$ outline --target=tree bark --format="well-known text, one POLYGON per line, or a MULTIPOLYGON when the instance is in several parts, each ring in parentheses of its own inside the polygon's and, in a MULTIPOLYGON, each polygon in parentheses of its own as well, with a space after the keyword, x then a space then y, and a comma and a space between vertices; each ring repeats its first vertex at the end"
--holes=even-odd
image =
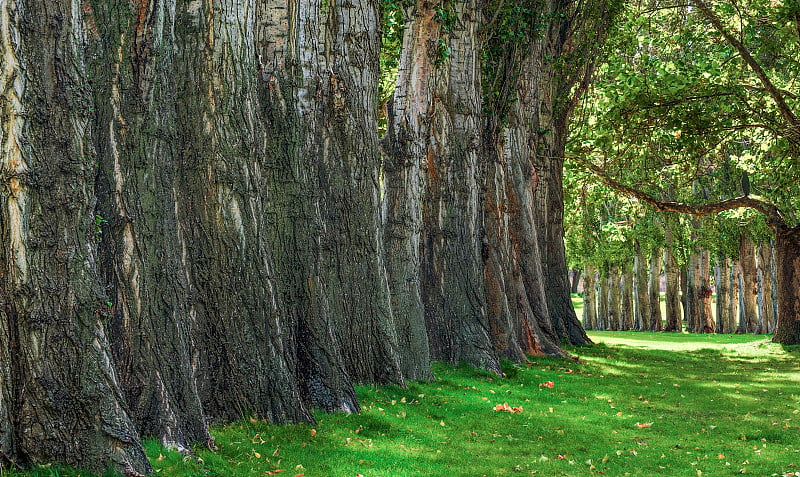
POLYGON ((612 265, 609 271, 608 284, 608 329, 615 331, 620 330, 622 309, 621 308, 621 285, 620 280, 621 276, 619 266, 617 265, 612 265))
POLYGON ((671 332, 682 332, 680 290, 680 271, 673 253, 673 238, 670 226, 668 224, 665 228, 665 238, 666 248, 664 253, 665 259, 666 291, 665 296, 665 301, 666 323, 664 331, 671 332))
POLYGON ((783 226, 776 227, 775 244, 777 270, 778 302, 778 320, 773 341, 785 345, 795 345, 800 344, 800 298, 798 294, 800 290, 800 226, 791 227, 783 226))
POLYGON ((663 263, 663 249, 656 248, 652 251, 650 262, 649 297, 650 308, 649 325, 649 330, 654 331, 662 331, 663 328, 660 301, 661 275, 663 263))
POLYGON ((570 292, 573 294, 579 293, 578 292, 583 271, 580 269, 571 269, 571 279, 570 292))
POLYGON ((731 264, 731 268, 728 303, 728 315, 726 325, 726 333, 735 333, 736 331, 739 312, 740 289, 739 284, 739 273, 740 268, 738 262, 732 259, 731 264))
POLYGON ((741 292, 743 299, 743 318, 737 333, 760 333, 761 331, 758 326, 757 301, 758 289, 757 274, 755 258, 755 251, 753 243, 749 237, 742 235, 740 241, 740 261, 743 285, 741 292))
POLYGON ((127 474, 142 474, 151 471, 133 424, 127 413, 114 369, 105 329, 109 311, 98 273, 94 186, 96 170, 91 128, 92 99, 83 56, 85 39, 83 12, 77 2, 50 0, 29 0, 0 3, 0 121, 0 180, 3 186, 0 195, 0 236, 3 243, 0 252, 0 460, 23 466, 56 462, 100 472, 110 467, 127 474))
POLYGON ((761 284, 760 291, 760 321, 762 324, 762 330, 766 333, 774 333, 776 320, 773 304, 773 282, 772 278, 773 260, 773 246, 768 242, 764 242, 759 245, 758 250, 758 263, 757 263, 759 278, 761 284))
POLYGON ((596 280, 596 272, 594 267, 590 265, 586 265, 584 269, 583 316, 583 325, 586 330, 592 330, 597 329, 598 316, 597 315, 597 303, 596 280))
POLYGON ((98 53, 93 72, 97 110, 95 133, 100 170, 97 185, 97 225, 101 227, 100 258, 111 306, 109 333, 117 373, 135 424, 142 434, 159 437, 165 445, 188 451, 190 443, 211 440, 197 389, 192 357, 196 348, 193 333, 196 315, 189 299, 188 268, 181 258, 184 246, 177 222, 178 201, 174 190, 177 148, 174 48, 174 9, 168 2, 158 1, 135 8, 126 2, 99 2, 91 13, 93 20, 94 45, 98 53))
POLYGON ((719 264, 715 269, 715 277, 717 301, 716 306, 716 333, 730 333, 734 331, 732 327, 728 327, 731 320, 730 315, 730 304, 731 294, 730 290, 731 280, 731 260, 727 257, 719 260, 719 264))
POLYGON ((636 241, 635 245, 634 268, 634 276, 635 316, 633 328, 640 331, 649 331, 650 319, 648 281, 648 263, 642 252, 640 244, 636 241))
POLYGON ((397 332, 402 371, 405 378, 412 380, 433 378, 430 369, 430 352, 425 324, 425 314, 420 286, 420 242, 422 227, 422 199, 425 186, 422 165, 426 159, 429 131, 427 119, 432 98, 435 59, 428 44, 437 42, 440 34, 439 25, 434 19, 435 10, 426 1, 418 0, 405 24, 396 88, 388 106, 387 132, 383 141, 384 159, 383 167, 384 181, 384 241, 386 252, 386 264, 392 301, 392 306, 397 332))
POLYGON ((702 301, 701 327, 699 332, 706 333, 713 333, 715 329, 714 317, 713 317, 711 304, 712 290, 710 284, 710 251, 701 249, 700 254, 700 297, 702 301))
POLYGON ((609 280, 608 276, 604 276, 601 274, 599 279, 598 302, 598 318, 596 326, 596 330, 605 330, 609 329, 609 280))
POLYGON ((425 208, 423 212, 422 295, 432 358, 455 363, 462 361, 500 373, 500 363, 491 341, 484 294, 482 248, 482 199, 479 184, 479 156, 481 149, 481 81, 479 57, 479 11, 475 0, 465 0, 453 3, 456 26, 445 39, 450 55, 445 64, 436 70, 434 97, 429 117, 431 134, 424 170, 426 177, 425 208))
POLYGON ((633 328, 634 317, 633 308, 633 284, 634 280, 633 273, 633 269, 630 264, 625 264, 623 267, 621 293, 621 324, 620 329, 623 331, 627 331, 633 328))

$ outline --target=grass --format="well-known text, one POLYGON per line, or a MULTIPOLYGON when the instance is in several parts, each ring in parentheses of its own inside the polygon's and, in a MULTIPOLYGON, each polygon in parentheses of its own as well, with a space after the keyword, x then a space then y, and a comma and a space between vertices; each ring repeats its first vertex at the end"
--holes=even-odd
MULTIPOLYGON (((599 345, 570 349, 581 361, 536 358, 524 365, 505 364, 506 379, 462 367, 435 366, 436 382, 411 384, 406 390, 398 387, 360 387, 358 391, 364 408, 362 415, 317 415, 317 425, 274 426, 253 419, 213 429, 219 450, 197 449, 196 457, 188 458, 148 441, 147 450, 158 476, 262 476, 267 475, 342 476, 496 476, 515 475, 568 476, 611 475, 729 476, 744 473, 757 476, 790 475, 800 471, 800 349, 784 349, 757 335, 681 335, 634 332, 594 332, 589 334, 599 345), (503 403, 524 408, 520 413, 497 412, 493 407, 503 403), (551 380, 554 388, 539 386, 551 380)), ((52 470, 40 469, 39 475, 55 475, 52 470)))

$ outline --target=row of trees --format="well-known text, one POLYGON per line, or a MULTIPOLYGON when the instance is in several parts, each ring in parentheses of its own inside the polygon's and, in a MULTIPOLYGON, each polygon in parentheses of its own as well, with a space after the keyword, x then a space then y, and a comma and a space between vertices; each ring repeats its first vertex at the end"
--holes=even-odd
POLYGON ((563 239, 562 167, 569 118, 587 84, 601 43, 619 2, 600 0, 487 1, 467 0, 385 2, 358 0, 343 3, 318 0, 15 0, 0 3, 0 208, 0 461, 21 466, 55 461, 95 470, 111 467, 133 476, 151 471, 139 438, 151 434, 180 449, 211 440, 207 422, 229 421, 249 414, 275 422, 312 420, 311 409, 358 411, 354 382, 398 383, 430 377, 429 360, 465 361, 500 373, 499 357, 522 359, 526 353, 562 354, 559 344, 588 342, 570 304, 563 239), (382 17, 403 25, 396 34, 398 75, 381 143, 378 125, 382 17))
POLYGON ((599 273, 593 265, 587 265, 583 275, 583 324, 586 330, 596 329, 679 332, 683 330, 698 333, 775 333, 778 315, 776 298, 774 248, 768 241, 754 248, 753 243, 745 234, 740 239, 740 253, 735 259, 717 255, 712 262, 712 252, 700 248, 689 254, 687 262, 681 265, 675 257, 681 255, 671 248, 655 248, 647 258, 639 245, 635 249, 633 261, 611 266, 599 273), (662 288, 665 292, 663 312, 661 304, 662 288))
MULTIPOLYGON (((567 239, 574 266, 592 265, 606 271, 634 260, 637 245, 644 255, 656 256, 655 249, 667 248, 667 271, 687 266, 686 281, 701 284, 682 287, 690 302, 693 294, 707 297, 710 290, 710 259, 725 269, 725 257, 737 258, 748 248, 739 241, 743 234, 758 243, 769 240, 775 245, 776 291, 779 311, 774 340, 786 344, 800 343, 800 249, 798 155, 796 76, 800 68, 797 51, 800 46, 800 7, 797 3, 754 0, 743 2, 714 2, 699 0, 688 2, 633 1, 608 42, 608 60, 599 66, 595 83, 579 111, 568 153, 572 159, 567 179, 569 232, 567 239), (684 214, 682 219, 664 212, 684 214)), ((667 305, 677 310, 675 288, 679 275, 673 271, 667 275, 667 305)), ((694 330, 714 329, 701 305, 686 318, 698 316, 694 330)), ((744 276, 754 276, 751 252, 740 256, 744 276)), ((747 331, 761 329, 747 311, 747 331)), ((677 326, 673 315, 667 318, 667 328, 677 326)), ((744 289, 755 289, 751 279, 744 289)), ((753 309, 749 298, 742 305, 753 309)))

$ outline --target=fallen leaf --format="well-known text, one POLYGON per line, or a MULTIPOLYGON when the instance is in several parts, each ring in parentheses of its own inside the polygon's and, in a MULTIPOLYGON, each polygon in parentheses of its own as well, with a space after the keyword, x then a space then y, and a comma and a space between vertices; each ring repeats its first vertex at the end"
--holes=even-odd
POLYGON ((540 383, 539 386, 541 387, 552 388, 550 389, 554 388, 554 382, 552 381, 548 381, 546 382, 540 383))
POLYGON ((255 451, 253 451, 253 456, 254 454, 255 458, 259 459, 261 458, 261 454, 255 451))
POLYGON ((311 429, 310 432, 310 436, 312 437, 316 436, 317 432, 316 429, 311 429))
POLYGON ((286 471, 284 470, 286 469, 279 469, 271 471, 266 471, 266 475, 276 475, 286 471))
POLYGON ((653 423, 652 422, 646 423, 641 423, 637 422, 635 425, 639 428, 647 428, 651 427, 653 423))

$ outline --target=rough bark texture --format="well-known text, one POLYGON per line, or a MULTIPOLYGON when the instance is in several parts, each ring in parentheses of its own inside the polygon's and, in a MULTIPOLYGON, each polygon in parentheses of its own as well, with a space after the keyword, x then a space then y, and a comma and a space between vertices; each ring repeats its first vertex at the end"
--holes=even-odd
POLYGON ((83 10, 76 1, 32 0, 0 3, 0 138, 0 180, 2 184, 0 203, 0 349, 0 459, 22 465, 57 462, 101 471, 108 467, 131 474, 150 472, 137 432, 127 414, 114 370, 104 328, 109 308, 99 280, 96 253, 97 236, 94 206, 95 158, 91 130, 92 97, 85 74, 83 10))
POLYGON ((593 266, 587 265, 584 270, 583 321, 584 328, 587 330, 592 330, 597 329, 597 323, 598 319, 597 312, 596 272, 595 268, 593 266))
POLYGON ((619 265, 614 265, 610 267, 608 279, 608 329, 615 331, 620 330, 621 320, 621 315, 622 311, 621 306, 621 286, 620 279, 621 277, 619 265))
POLYGON ((743 299, 742 316, 737 333, 756 333, 760 332, 758 325, 758 317, 757 302, 758 288, 757 273, 755 257, 755 249, 753 243, 749 237, 742 235, 740 241, 740 261, 743 286, 741 290, 741 295, 743 299))
POLYGON ((774 288, 772 271, 774 267, 773 254, 773 246, 768 242, 764 242, 759 245, 758 250, 758 269, 759 281, 761 285, 759 289, 760 302, 760 308, 759 319, 763 332, 768 333, 774 333, 776 321, 775 311, 774 313, 773 288, 774 288))
POLYGON ((740 270, 739 262, 732 260, 731 265, 731 269, 729 289, 728 308, 728 315, 726 325, 727 333, 735 333, 736 331, 739 312, 740 294, 739 278, 740 270))
MULTIPOLYGON (((686 311, 686 328, 688 332, 695 333, 702 332, 701 325, 702 321, 701 316, 702 311, 701 304, 700 290, 701 286, 699 282, 700 270, 700 257, 697 250, 692 250, 690 253, 686 271, 686 285, 684 293, 686 311)), ((696 239, 694 233, 692 238, 696 239)))
POLYGON ((93 41, 98 52, 93 73, 97 111, 95 133, 99 167, 97 190, 98 203, 96 221, 102 232, 100 255, 112 315, 109 331, 116 368, 126 400, 138 429, 143 434, 159 437, 164 444, 184 450, 192 443, 211 439, 197 389, 192 359, 196 347, 192 333, 195 318, 190 300, 186 263, 181 260, 183 246, 177 220, 177 197, 174 189, 177 151, 177 131, 174 80, 174 7, 159 0, 136 7, 128 2, 97 2, 91 13, 93 41))
POLYGON ((786 345, 795 345, 800 344, 800 298, 798 294, 800 287, 800 226, 792 227, 781 226, 776 227, 775 244, 777 270, 778 302, 778 323, 772 341, 786 345))
POLYGON ((422 294, 432 357, 454 363, 462 361, 500 373, 500 363, 491 341, 483 287, 482 201, 479 177, 479 155, 481 148, 481 125, 480 114, 482 109, 479 55, 479 13, 475 0, 454 2, 455 27, 444 38, 451 54, 447 62, 436 71, 434 96, 429 116, 431 134, 425 166, 426 181, 425 206, 423 214, 422 294))
POLYGON ((649 295, 650 308, 649 327, 650 331, 662 331, 663 326, 662 321, 662 316, 660 304, 660 296, 661 278, 663 259, 663 250, 657 248, 652 251, 650 262, 649 295))
POLYGON ((648 279, 648 261, 645 259, 638 241, 635 245, 634 268, 634 282, 633 284, 634 292, 635 315, 634 320, 633 329, 641 331, 649 331, 650 321, 648 279))
POLYGON ((439 35, 439 25, 433 18, 435 12, 428 3, 419 0, 405 23, 396 87, 388 108, 388 126, 384 142, 384 241, 386 253, 386 263, 403 374, 408 379, 430 379, 430 356, 420 284, 420 240, 422 228, 422 201, 425 184, 421 164, 426 160, 429 131, 426 119, 431 101, 433 85, 432 80, 435 59, 428 43, 436 42, 439 35))

